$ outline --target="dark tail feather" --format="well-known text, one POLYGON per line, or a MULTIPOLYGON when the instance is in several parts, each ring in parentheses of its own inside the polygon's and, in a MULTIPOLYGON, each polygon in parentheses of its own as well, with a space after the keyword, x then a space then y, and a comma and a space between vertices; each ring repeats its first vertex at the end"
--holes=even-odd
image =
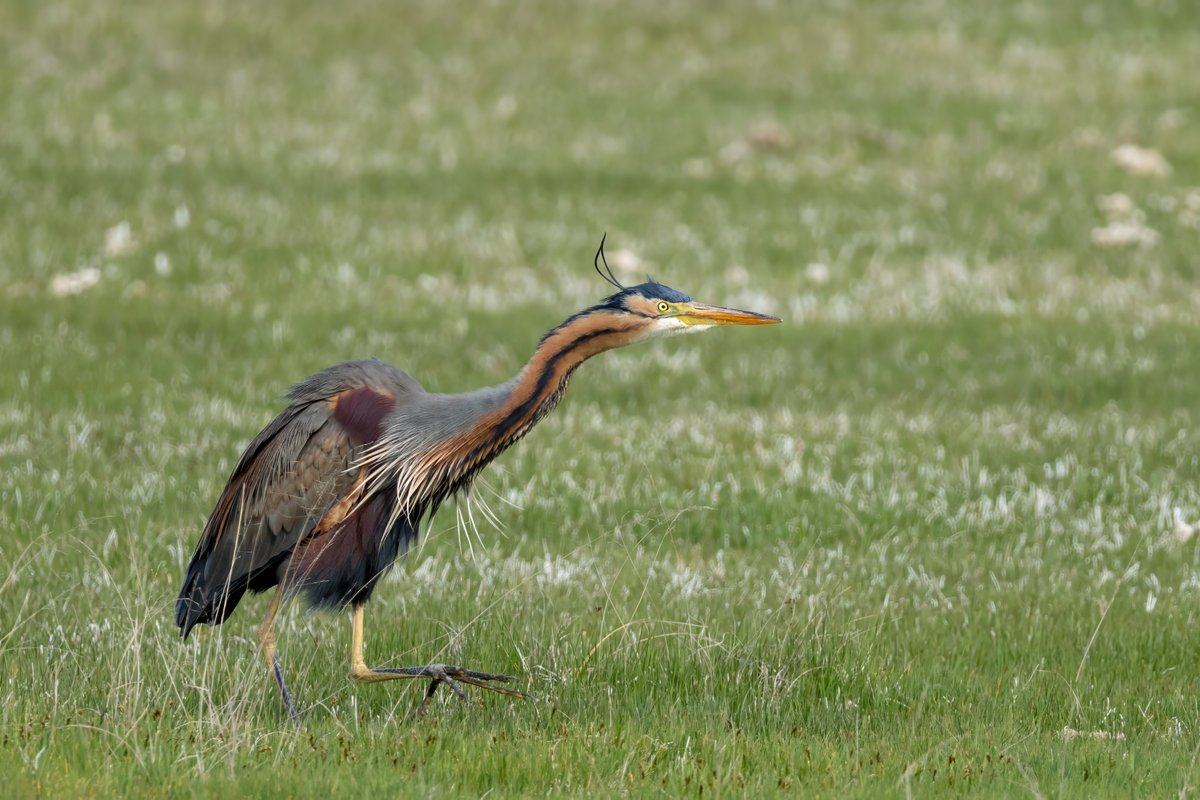
POLYGON ((195 624, 221 624, 234 611, 247 587, 246 577, 236 578, 231 585, 220 583, 216 586, 209 586, 204 575, 204 559, 196 557, 190 565, 176 605, 175 621, 186 640, 195 624))

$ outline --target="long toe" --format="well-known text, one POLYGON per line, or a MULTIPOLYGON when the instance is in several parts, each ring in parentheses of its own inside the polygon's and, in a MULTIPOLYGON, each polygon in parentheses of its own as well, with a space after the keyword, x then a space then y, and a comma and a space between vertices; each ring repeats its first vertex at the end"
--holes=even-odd
POLYGON ((467 670, 459 668, 447 668, 447 675, 463 683, 516 698, 528 699, 528 695, 520 691, 495 684, 499 682, 505 682, 517 680, 515 676, 501 675, 467 670))
POLYGON ((429 664, 422 666, 391 668, 381 668, 354 673, 358 680, 373 681, 406 678, 425 678, 430 680, 427 692, 421 703, 413 712, 414 717, 421 717, 427 709, 438 687, 444 683, 462 700, 468 700, 467 696, 460 684, 469 685, 515 698, 528 699, 528 694, 500 684, 518 680, 517 676, 469 670, 461 666, 440 664, 429 664))
POLYGON ((489 673, 467 670, 460 667, 448 667, 447 671, 455 670, 450 674, 455 674, 459 676, 469 677, 481 680, 493 682, 509 682, 518 680, 517 676, 489 673))
POLYGON ((468 698, 465 693, 459 685, 457 681, 443 670, 439 670, 439 674, 432 681, 433 685, 443 683, 450 687, 459 698, 464 701, 468 698))

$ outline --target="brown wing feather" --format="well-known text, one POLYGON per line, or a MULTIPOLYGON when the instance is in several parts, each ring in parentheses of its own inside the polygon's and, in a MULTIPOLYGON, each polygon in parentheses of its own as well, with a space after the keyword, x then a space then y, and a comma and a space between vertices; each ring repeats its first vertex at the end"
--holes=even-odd
POLYGON ((258 592, 279 583, 293 549, 314 531, 330 512, 341 518, 361 493, 362 481, 349 470, 357 448, 378 437, 384 415, 393 408, 396 396, 384 390, 328 381, 332 394, 322 397, 309 393, 289 406, 258 435, 241 456, 206 525, 188 570, 176 609, 176 620, 185 637, 195 623, 218 623, 227 618, 247 588, 258 592))

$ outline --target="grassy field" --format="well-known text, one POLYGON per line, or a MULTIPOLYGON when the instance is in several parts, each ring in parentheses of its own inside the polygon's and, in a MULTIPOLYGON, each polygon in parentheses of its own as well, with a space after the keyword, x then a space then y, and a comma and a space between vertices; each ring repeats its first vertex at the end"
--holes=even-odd
POLYGON ((1200 92, 1200 34, 1184 2, 627 4, 145 3, 15 1, 0 5, 0 759, 4 796, 722 796, 1187 796, 1200 784, 1200 551, 1189 527, 1200 518, 1200 92), (439 660, 522 674, 533 700, 443 698, 423 721, 406 719, 422 688, 348 680, 349 620, 289 607, 280 626, 281 651, 306 720, 292 727, 255 650, 263 598, 247 599, 229 623, 180 642, 171 617, 184 566, 231 465, 291 383, 335 361, 374 355, 399 365, 433 391, 460 391, 508 379, 544 330, 605 293, 590 259, 603 230, 620 276, 636 281, 644 271, 700 300, 779 314, 784 326, 720 331, 607 354, 581 368, 562 407, 488 471, 483 496, 505 526, 467 535, 444 508, 413 555, 382 584, 367 612, 368 662, 394 666, 439 660))

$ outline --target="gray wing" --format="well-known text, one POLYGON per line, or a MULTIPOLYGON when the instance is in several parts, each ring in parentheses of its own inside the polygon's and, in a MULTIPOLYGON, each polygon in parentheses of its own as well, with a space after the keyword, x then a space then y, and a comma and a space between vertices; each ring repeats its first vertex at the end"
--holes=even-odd
POLYGON ((176 620, 185 637, 196 623, 219 623, 228 617, 246 590, 261 591, 276 585, 294 548, 312 533, 335 507, 342 511, 362 485, 351 469, 357 449, 374 441, 395 405, 424 390, 406 374, 376 360, 338 364, 297 385, 288 393, 292 403, 251 442, 236 465, 207 522, 191 562, 176 607, 176 620))

